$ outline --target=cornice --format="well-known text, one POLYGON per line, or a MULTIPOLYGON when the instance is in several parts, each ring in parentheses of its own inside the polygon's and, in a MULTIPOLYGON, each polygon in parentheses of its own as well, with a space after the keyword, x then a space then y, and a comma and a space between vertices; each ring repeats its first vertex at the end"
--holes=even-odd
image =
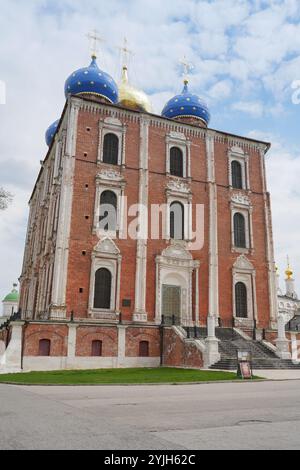
POLYGON ((81 110, 102 114, 103 116, 121 119, 125 119, 130 122, 139 122, 146 119, 151 127, 164 130, 169 133, 170 132, 182 133, 187 137, 196 137, 204 139, 208 137, 212 139, 217 143, 227 144, 229 147, 236 146, 242 147, 245 151, 250 149, 266 153, 270 145, 270 144, 250 139, 246 137, 229 134, 218 130, 207 128, 197 127, 190 124, 186 124, 168 119, 161 116, 148 113, 143 113, 122 108, 117 106, 85 100, 81 98, 80 107, 81 110))

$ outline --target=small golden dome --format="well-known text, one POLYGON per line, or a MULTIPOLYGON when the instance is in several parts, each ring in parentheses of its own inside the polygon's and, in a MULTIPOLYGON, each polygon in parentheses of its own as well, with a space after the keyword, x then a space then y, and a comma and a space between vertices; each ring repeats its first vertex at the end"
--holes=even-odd
POLYGON ((119 92, 119 104, 124 107, 141 111, 152 112, 152 107, 150 101, 146 94, 144 92, 133 87, 128 83, 128 77, 127 66, 123 66, 121 84, 120 82, 118 90, 119 92))
POLYGON ((286 275, 288 280, 290 280, 291 279, 293 275, 293 271, 290 266, 289 262, 288 261, 288 266, 285 272, 286 275))

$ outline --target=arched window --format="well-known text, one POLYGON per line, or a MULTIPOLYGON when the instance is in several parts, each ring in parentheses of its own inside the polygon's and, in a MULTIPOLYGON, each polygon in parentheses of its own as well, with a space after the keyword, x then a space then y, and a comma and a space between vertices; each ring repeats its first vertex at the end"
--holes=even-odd
POLYGON ((91 355, 94 356, 102 356, 102 341, 98 340, 93 340, 92 343, 92 348, 91 355))
POLYGON ((170 151, 170 174, 175 176, 182 177, 183 177, 183 154, 181 149, 177 147, 172 147, 170 151))
POLYGON ((49 339, 41 339, 39 342, 39 356, 50 356, 51 342, 49 339))
POLYGON ((118 163, 119 144, 119 140, 117 136, 115 134, 111 133, 107 133, 104 137, 103 150, 103 162, 105 163, 117 165, 118 163))
POLYGON ((173 202, 170 207, 170 238, 179 240, 183 240, 184 238, 184 208, 182 204, 178 202, 173 202))
POLYGON ((234 161, 231 162, 232 183, 233 188, 239 189, 243 189, 242 167, 239 162, 234 160, 234 161))
POLYGON ((111 291, 112 279, 111 272, 106 268, 101 268, 96 271, 95 275, 94 298, 94 308, 110 309, 111 301, 111 291))
POLYGON ((240 213, 236 213, 234 216, 234 243, 236 247, 245 248, 246 248, 246 239, 245 224, 245 220, 244 216, 240 213))
POLYGON ((149 355, 149 342, 147 341, 140 341, 139 344, 139 357, 148 357, 149 355))
POLYGON ((235 293, 236 313, 236 317, 245 318, 247 318, 248 313, 247 304, 247 289, 244 283, 242 282, 238 282, 235 286, 235 293))
POLYGON ((107 190, 102 192, 100 198, 100 207, 99 224, 99 228, 106 231, 115 231, 117 226, 117 198, 116 194, 112 191, 107 190))

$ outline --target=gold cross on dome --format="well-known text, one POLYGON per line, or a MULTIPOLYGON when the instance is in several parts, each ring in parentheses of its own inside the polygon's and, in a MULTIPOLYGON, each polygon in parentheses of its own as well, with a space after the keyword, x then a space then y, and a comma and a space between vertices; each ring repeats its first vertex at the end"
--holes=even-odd
POLYGON ((186 82, 187 80, 188 82, 188 77, 190 72, 192 71, 194 67, 192 63, 187 60, 186 56, 184 56, 182 60, 179 61, 183 68, 183 76, 186 82))
POLYGON ((97 56, 98 51, 99 47, 98 47, 100 42, 104 42, 104 41, 100 36, 97 30, 93 30, 95 31, 90 32, 87 36, 90 42, 90 49, 92 58, 96 58, 97 56))
POLYGON ((127 66, 128 64, 129 59, 130 55, 133 55, 133 51, 128 48, 128 42, 126 37, 124 37, 123 44, 123 46, 119 48, 122 54, 123 66, 127 66))

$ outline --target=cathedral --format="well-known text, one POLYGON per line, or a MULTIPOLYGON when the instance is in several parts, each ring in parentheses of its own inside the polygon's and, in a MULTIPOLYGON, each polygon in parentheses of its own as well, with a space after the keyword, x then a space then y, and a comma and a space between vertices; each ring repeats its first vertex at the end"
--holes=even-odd
POLYGON ((29 216, 20 286, 19 312, 0 336, 7 346, 0 365, 7 370, 48 370, 69 368, 146 367, 165 365, 196 367, 209 367, 221 360, 218 331, 233 329, 242 335, 272 343, 280 358, 290 358, 288 340, 278 322, 277 284, 273 244, 270 199, 266 183, 265 157, 271 144, 209 128, 210 112, 203 100, 193 92, 193 84, 185 77, 180 92, 166 103, 160 115, 154 114, 146 94, 132 86, 128 77, 127 63, 123 65, 122 78, 119 84, 99 66, 94 52, 90 65, 75 71, 67 78, 64 89, 66 101, 60 117, 46 131, 47 154, 43 160, 29 202, 29 216))

